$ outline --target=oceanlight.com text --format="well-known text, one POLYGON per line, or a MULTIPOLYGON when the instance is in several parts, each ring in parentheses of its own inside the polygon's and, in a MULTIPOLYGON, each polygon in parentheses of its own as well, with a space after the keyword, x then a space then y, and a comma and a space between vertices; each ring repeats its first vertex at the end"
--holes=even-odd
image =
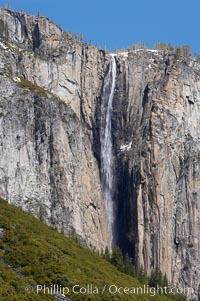
POLYGON ((89 285, 83 286, 77 284, 71 287, 65 287, 57 284, 53 284, 49 286, 43 285, 37 285, 31 290, 36 290, 37 294, 42 293, 48 295, 61 295, 64 297, 71 293, 83 295, 101 295, 105 294, 116 295, 143 295, 148 294, 146 295, 154 296, 158 294, 163 294, 167 295, 174 294, 188 295, 192 295, 194 292, 193 288, 187 287, 185 288, 168 286, 162 287, 158 286, 154 287, 150 287, 149 285, 145 285, 137 287, 132 286, 128 287, 121 286, 113 284, 109 285, 103 285, 102 287, 98 287, 92 284, 87 284, 89 285))

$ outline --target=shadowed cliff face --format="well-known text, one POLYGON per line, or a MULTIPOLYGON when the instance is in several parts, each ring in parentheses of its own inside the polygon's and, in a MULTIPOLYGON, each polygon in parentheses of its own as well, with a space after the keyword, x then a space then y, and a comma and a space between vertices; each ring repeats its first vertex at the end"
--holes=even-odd
MULTIPOLYGON (((105 77, 109 69, 110 55, 95 47, 80 43, 44 17, 35 18, 25 14, 0 10, 0 93, 0 152, 0 195, 68 235, 76 232, 80 240, 88 246, 103 250, 109 243, 108 224, 101 184, 101 143, 100 139, 102 94, 105 77)), ((142 264, 148 272, 159 266, 170 282, 184 286, 191 286, 197 291, 200 275, 200 207, 200 126, 200 64, 191 58, 177 57, 173 54, 146 50, 130 51, 115 57, 117 66, 114 96, 112 102, 111 131, 112 137, 114 201, 115 208, 114 240, 122 248, 124 253, 128 252, 137 265, 142 264)))

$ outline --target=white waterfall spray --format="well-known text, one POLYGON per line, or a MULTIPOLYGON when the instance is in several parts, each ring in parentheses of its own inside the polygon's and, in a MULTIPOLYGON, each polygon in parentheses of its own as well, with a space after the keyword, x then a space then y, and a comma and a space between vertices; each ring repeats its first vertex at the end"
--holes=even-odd
POLYGON ((101 152, 101 179, 103 191, 105 206, 107 215, 108 225, 108 229, 110 237, 110 243, 112 248, 113 244, 113 236, 114 214, 113 189, 113 153, 112 146, 111 123, 112 107, 115 88, 116 72, 116 63, 114 55, 111 55, 111 60, 108 73, 105 77, 104 82, 102 94, 101 111, 101 130, 100 134, 101 152))

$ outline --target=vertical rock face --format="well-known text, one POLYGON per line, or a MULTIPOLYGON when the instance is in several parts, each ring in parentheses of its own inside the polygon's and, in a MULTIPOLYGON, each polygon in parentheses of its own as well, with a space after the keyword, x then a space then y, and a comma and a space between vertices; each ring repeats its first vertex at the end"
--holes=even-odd
POLYGON ((193 60, 178 59, 173 55, 141 50, 137 52, 130 51, 127 59, 122 56, 118 58, 118 75, 116 95, 114 104, 113 121, 115 148, 115 155, 118 161, 116 170, 118 189, 116 193, 116 200, 118 204, 117 228, 118 238, 118 243, 135 258, 136 262, 143 265, 148 272, 153 268, 160 267, 163 273, 166 273, 168 280, 173 283, 179 283, 183 286, 190 286, 197 289, 199 284, 200 262, 199 254, 200 248, 200 204, 199 169, 200 163, 199 159, 200 139, 199 123, 200 109, 200 66, 193 60))
POLYGON ((73 40, 47 19, 40 17, 36 19, 25 14, 14 13, 6 10, 0 10, 1 22, 0 67, 1 78, 0 91, 0 124, 1 155, 0 162, 0 195, 12 203, 29 212, 68 235, 76 234, 83 243, 92 248, 103 249, 109 244, 109 237, 107 231, 107 222, 105 208, 101 190, 98 166, 92 150, 92 125, 95 113, 94 102, 100 94, 106 59, 105 54, 94 47, 89 47, 73 40))
MULTIPOLYGON (((23 13, 16 13, 0 9, 0 16, 0 196, 28 211, 68 235, 75 233, 90 247, 103 249, 110 244, 107 218, 100 179, 102 164, 101 152, 102 98, 104 79, 109 69, 110 55, 103 51, 74 39, 49 20, 41 16, 36 18, 23 13)), ((193 287, 197 292, 200 275, 200 141, 200 64, 192 58, 177 57, 174 54, 147 50, 130 51, 116 56, 116 74, 115 89, 112 101, 111 131, 114 177, 113 175, 114 190, 112 198, 115 203, 114 232, 116 243, 135 260, 136 265, 142 264, 148 272, 158 266, 172 283, 193 287)))

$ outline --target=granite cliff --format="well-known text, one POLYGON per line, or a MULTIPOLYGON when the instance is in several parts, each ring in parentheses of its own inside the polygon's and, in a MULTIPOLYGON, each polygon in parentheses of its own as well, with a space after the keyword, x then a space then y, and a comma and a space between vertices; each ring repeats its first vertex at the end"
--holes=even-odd
POLYGON ((1 21, 1 71, 1 133, 0 186, 1 196, 5 198, 10 202, 37 216, 67 235, 78 234, 89 247, 104 248, 109 244, 106 223, 106 215, 100 185, 98 167, 92 151, 92 139, 91 122, 95 109, 94 102, 101 89, 101 83, 104 73, 104 53, 95 48, 81 45, 78 41, 74 41, 49 20, 42 17, 36 19, 25 14, 13 13, 2 9, 0 13, 1 21))
POLYGON ((200 63, 193 58, 181 56, 172 52, 145 50, 130 50, 111 57, 109 53, 75 39, 68 33, 64 32, 50 20, 41 16, 35 17, 0 9, 0 148, 0 196, 46 222, 67 235, 76 234, 81 242, 92 248, 103 249, 110 244, 109 217, 102 181, 102 135, 104 123, 109 122, 107 107, 112 109, 109 128, 111 136, 109 144, 112 161, 111 168, 105 173, 112 177, 112 208, 112 229, 113 241, 132 257, 137 265, 143 265, 148 273, 157 267, 166 274, 169 281, 182 286, 192 286, 198 293, 200 273, 200 133, 199 125, 200 117, 200 63), (116 75, 111 66, 113 57, 116 65, 116 75), (114 84, 114 92, 111 98, 112 84, 114 84), (110 100, 110 105, 104 102, 110 100))

